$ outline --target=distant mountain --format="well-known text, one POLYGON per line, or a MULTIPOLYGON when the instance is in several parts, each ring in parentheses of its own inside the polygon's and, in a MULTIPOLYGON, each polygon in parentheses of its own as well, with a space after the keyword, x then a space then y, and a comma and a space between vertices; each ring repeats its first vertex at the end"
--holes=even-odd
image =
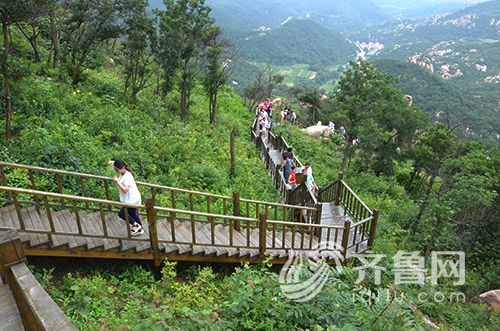
POLYGON ((362 33, 351 35, 354 40, 378 42, 383 45, 383 49, 377 54, 381 57, 405 60, 410 59, 447 80, 451 80, 468 88, 480 90, 484 89, 492 91, 500 92, 500 21, 500 0, 477 4, 448 15, 432 17, 424 20, 395 22, 364 29, 362 33))
POLYGON ((486 1, 487 0, 421 0, 417 1, 413 0, 372 0, 376 5, 388 15, 404 19, 422 17, 454 12, 474 4, 486 1))
POLYGON ((496 146, 500 145, 500 141, 497 137, 500 132, 500 115, 500 103, 497 96, 484 93, 472 92, 460 87, 453 83, 445 80, 415 64, 392 59, 380 59, 372 62, 377 69, 392 74, 400 79, 398 86, 405 94, 411 95, 415 104, 435 119, 454 126, 459 125, 458 131, 465 137, 469 139, 485 141, 496 146))
POLYGON ((328 66, 342 64, 346 62, 351 58, 355 58, 356 54, 356 46, 348 41, 342 34, 327 29, 308 19, 298 20, 293 19, 278 29, 256 33, 240 41, 241 47, 241 54, 247 59, 251 61, 262 62, 279 65, 293 65, 299 63, 305 63, 318 66, 328 66))
POLYGON ((262 26, 272 28, 277 28, 289 18, 308 18, 325 27, 339 31, 346 31, 350 29, 387 20, 388 16, 370 0, 334 0, 254 0, 250 1, 234 0, 208 0, 207 4, 212 8, 212 15, 223 28, 230 33, 237 31, 250 31, 255 30, 262 26))

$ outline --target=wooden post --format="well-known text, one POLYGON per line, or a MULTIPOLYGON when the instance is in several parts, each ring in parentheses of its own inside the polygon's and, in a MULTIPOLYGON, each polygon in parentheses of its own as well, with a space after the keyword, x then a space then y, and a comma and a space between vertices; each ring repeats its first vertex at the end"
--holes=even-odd
MULTIPOLYGON (((238 191, 234 191, 236 192, 233 192, 233 216, 240 216, 240 194, 238 191)), ((236 231, 240 231, 241 229, 241 225, 240 220, 236 220, 235 223, 235 229, 236 231)))
POLYGON ((230 180, 233 181, 236 176, 236 165, 234 148, 235 142, 235 130, 234 127, 231 131, 230 136, 230 157, 231 161, 230 166, 230 180))
POLYGON ((147 217, 149 228, 150 242, 154 260, 154 264, 157 268, 161 265, 161 261, 159 245, 158 240, 158 234, 156 220, 156 210, 154 209, 155 203, 155 197, 150 197, 145 199, 147 217))
MULTIPOLYGON (((37 190, 33 173, 32 169, 28 170, 29 180, 30 178, 31 186, 32 190, 37 190)), ((35 195, 34 197, 35 203, 35 208, 38 214, 40 214, 40 204, 38 196, 35 195)))
POLYGON ((347 250, 349 239, 351 223, 352 222, 348 221, 346 222, 345 222, 342 239, 342 247, 343 251, 342 253, 345 259, 347 255, 347 250))
MULTIPOLYGON (((322 204, 320 203, 318 203, 316 207, 317 209, 316 215, 315 224, 319 225, 321 224, 322 208, 322 204)), ((318 227, 316 231, 318 236, 320 235, 320 230, 322 229, 318 227)), ((329 238, 328 239, 329 241, 329 238)))
POLYGON ((379 217, 379 211, 380 210, 376 209, 374 210, 373 211, 373 218, 371 221, 371 225, 369 230, 368 249, 371 249, 373 246, 374 241, 375 237, 376 229, 379 217))
POLYGON ((339 207, 340 203, 342 192, 343 184, 342 186, 343 172, 339 172, 339 175, 337 183, 337 187, 335 191, 335 205, 339 207))
POLYGON ((10 266, 14 265, 19 263, 26 262, 26 259, 19 236, 16 230, 10 230, 0 233, 0 275, 3 280, 9 281, 10 273, 8 272, 10 266))
POLYGON ((12 267, 21 263, 25 263, 26 259, 19 236, 15 230, 10 230, 0 234, 0 270, 2 278, 8 283, 14 297, 19 310, 20 315, 22 319, 23 325, 26 330, 40 330, 36 322, 35 318, 30 310, 30 308, 23 299, 22 289, 17 286, 17 282, 11 268, 12 267))
POLYGON ((260 213, 259 216, 259 252, 261 257, 264 257, 266 250, 266 241, 267 221, 267 214, 265 213, 260 213))

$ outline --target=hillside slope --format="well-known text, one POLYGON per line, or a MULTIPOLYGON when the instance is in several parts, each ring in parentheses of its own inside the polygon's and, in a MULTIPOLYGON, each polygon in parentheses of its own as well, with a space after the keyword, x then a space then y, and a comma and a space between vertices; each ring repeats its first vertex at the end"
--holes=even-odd
POLYGON ((469 139, 486 141, 497 146, 500 141, 495 137, 499 134, 500 122, 498 101, 490 96, 473 93, 458 87, 452 83, 441 79, 438 75, 430 73, 417 65, 392 59, 383 59, 372 62, 378 69, 399 77, 400 81, 398 86, 404 93, 412 96, 414 103, 427 113, 431 115, 436 119, 452 125, 460 125, 458 131, 469 139))
POLYGON ((241 41, 241 52, 248 60, 265 62, 275 64, 289 64, 304 63, 322 65, 334 65, 344 63, 350 58, 354 57, 356 53, 356 49, 354 45, 348 42, 346 38, 341 34, 327 29, 309 20, 291 20, 290 22, 275 30, 259 34, 255 34, 247 40, 241 41))

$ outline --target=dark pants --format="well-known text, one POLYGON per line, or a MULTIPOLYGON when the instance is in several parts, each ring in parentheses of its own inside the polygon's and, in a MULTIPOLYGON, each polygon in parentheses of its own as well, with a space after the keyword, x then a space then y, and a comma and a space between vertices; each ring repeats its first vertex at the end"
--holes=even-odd
POLYGON ((288 183, 288 178, 291 172, 291 167, 289 170, 286 166, 283 170, 283 174, 285 182, 286 183, 288 183))
MULTIPOLYGON (((129 223, 132 225, 135 223, 137 223, 142 226, 138 213, 137 208, 127 208, 128 214, 129 223)), ((121 219, 126 220, 125 213, 125 207, 123 207, 118 214, 121 219)))

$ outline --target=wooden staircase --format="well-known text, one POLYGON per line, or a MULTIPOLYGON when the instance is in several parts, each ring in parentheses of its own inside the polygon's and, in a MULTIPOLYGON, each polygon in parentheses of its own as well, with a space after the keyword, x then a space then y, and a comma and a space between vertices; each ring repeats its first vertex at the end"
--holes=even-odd
POLYGON ((317 246, 323 241, 335 242, 337 248, 320 253, 328 260, 335 260, 340 255, 347 258, 372 247, 378 215, 376 211, 372 212, 341 179, 324 188, 316 197, 304 183, 293 190, 286 189, 278 162, 281 149, 287 145, 282 136, 276 137, 270 132, 270 142, 266 144, 251 131, 256 140, 271 177, 287 203, 274 203, 244 199, 235 191, 231 197, 140 182, 136 182, 143 195, 147 197, 145 205, 133 206, 118 202, 112 196, 116 188, 111 189, 112 179, 107 177, 1 162, 0 164, 0 207, 0 232, 17 229, 27 256, 59 256, 153 260, 158 266, 163 259, 208 262, 240 263, 245 261, 255 263, 268 259, 272 263, 285 264, 293 251, 317 256, 317 246), (118 218, 118 211, 125 207, 137 208, 142 220, 145 234, 135 237, 130 236, 130 224, 118 218), (29 188, 14 187, 9 183, 29 183, 29 188), (15 175, 13 181, 9 179, 11 174, 15 175))
MULTIPOLYGON (((152 252, 148 220, 143 218, 144 235, 129 238, 126 223, 115 214, 106 214, 105 219, 108 235, 105 236, 99 212, 89 213, 80 212, 78 217, 81 229, 79 233, 77 217, 70 209, 51 212, 54 231, 50 230, 47 212, 39 211, 34 207, 20 209, 24 230, 14 205, 0 208, 0 231, 17 230, 27 255, 38 256, 68 256, 152 259, 152 252)), ((157 231, 160 251, 163 257, 179 260, 218 261, 222 262, 261 260, 260 229, 250 224, 242 225, 240 231, 234 230, 234 224, 225 224, 221 222, 204 222, 164 218, 155 220, 157 231)), ((270 224, 270 228, 265 237, 266 255, 278 263, 285 263, 291 250, 307 250, 317 245, 319 241, 312 227, 298 229, 298 225, 290 224, 288 231, 278 230, 279 224, 270 224)))

